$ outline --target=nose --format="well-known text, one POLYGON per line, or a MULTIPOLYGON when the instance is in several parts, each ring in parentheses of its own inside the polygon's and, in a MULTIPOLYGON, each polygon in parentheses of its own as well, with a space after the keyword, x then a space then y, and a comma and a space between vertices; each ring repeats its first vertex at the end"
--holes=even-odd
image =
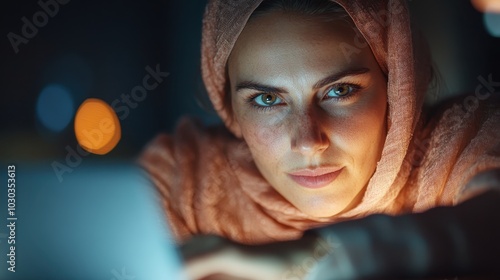
POLYGON ((292 151, 302 154, 305 156, 312 156, 321 153, 329 147, 329 141, 328 137, 325 132, 322 128, 320 118, 311 113, 302 115, 298 118, 292 126, 293 132, 291 142, 292 151))

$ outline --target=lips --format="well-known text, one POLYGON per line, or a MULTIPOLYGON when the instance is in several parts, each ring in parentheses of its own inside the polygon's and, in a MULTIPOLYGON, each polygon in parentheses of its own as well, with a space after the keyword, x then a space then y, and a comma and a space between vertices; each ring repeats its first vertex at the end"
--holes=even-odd
POLYGON ((300 185, 304 187, 313 189, 325 187, 336 179, 338 175, 342 172, 343 168, 341 167, 321 167, 317 168, 309 168, 297 170, 287 174, 293 180, 300 185))

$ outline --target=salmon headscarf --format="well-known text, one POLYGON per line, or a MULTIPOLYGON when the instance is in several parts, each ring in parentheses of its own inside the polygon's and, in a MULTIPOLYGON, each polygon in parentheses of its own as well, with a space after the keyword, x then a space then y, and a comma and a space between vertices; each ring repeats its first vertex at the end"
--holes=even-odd
POLYGON ((388 114, 388 131, 381 158, 359 205, 349 211, 327 218, 310 217, 296 208, 273 189, 256 168, 246 143, 228 132, 234 132, 231 111, 227 104, 228 84, 226 69, 227 60, 238 37, 261 0, 231 1, 214 0, 208 3, 203 21, 202 42, 202 74, 211 102, 226 126, 206 129, 191 121, 183 120, 173 136, 161 135, 147 148, 141 160, 162 195, 170 225, 179 241, 195 234, 218 234, 243 243, 258 243, 296 238, 309 228, 375 213, 394 214, 421 211, 439 205, 452 205, 459 202, 461 190, 474 175, 483 170, 500 167, 498 137, 495 131, 500 118, 498 112, 491 114, 486 108, 473 117, 461 118, 456 110, 448 110, 429 123, 421 114, 424 98, 432 73, 430 58, 427 48, 412 30, 408 8, 405 1, 393 0, 362 1, 344 0, 335 1, 344 8, 366 41, 387 78, 388 114))

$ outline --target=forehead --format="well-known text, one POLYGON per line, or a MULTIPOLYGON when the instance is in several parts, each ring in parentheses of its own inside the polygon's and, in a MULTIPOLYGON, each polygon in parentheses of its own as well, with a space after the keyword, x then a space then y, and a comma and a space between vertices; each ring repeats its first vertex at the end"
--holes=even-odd
POLYGON ((363 39, 352 24, 342 20, 327 20, 317 17, 281 12, 271 12, 251 19, 238 38, 232 51, 228 62, 230 72, 237 72, 239 76, 243 76, 248 79, 256 79, 264 75, 270 75, 299 74, 300 70, 306 71, 310 74, 322 74, 326 72, 339 71, 352 67, 366 66, 372 62, 373 56, 370 49, 366 47, 357 48, 355 43, 363 39))

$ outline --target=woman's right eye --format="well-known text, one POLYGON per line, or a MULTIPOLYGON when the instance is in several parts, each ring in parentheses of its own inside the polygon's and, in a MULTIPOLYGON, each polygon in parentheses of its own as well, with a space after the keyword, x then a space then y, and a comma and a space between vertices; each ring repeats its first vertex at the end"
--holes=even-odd
POLYGON ((282 103, 282 100, 274 93, 262 93, 253 98, 253 100, 258 106, 267 107, 273 106, 282 103))

